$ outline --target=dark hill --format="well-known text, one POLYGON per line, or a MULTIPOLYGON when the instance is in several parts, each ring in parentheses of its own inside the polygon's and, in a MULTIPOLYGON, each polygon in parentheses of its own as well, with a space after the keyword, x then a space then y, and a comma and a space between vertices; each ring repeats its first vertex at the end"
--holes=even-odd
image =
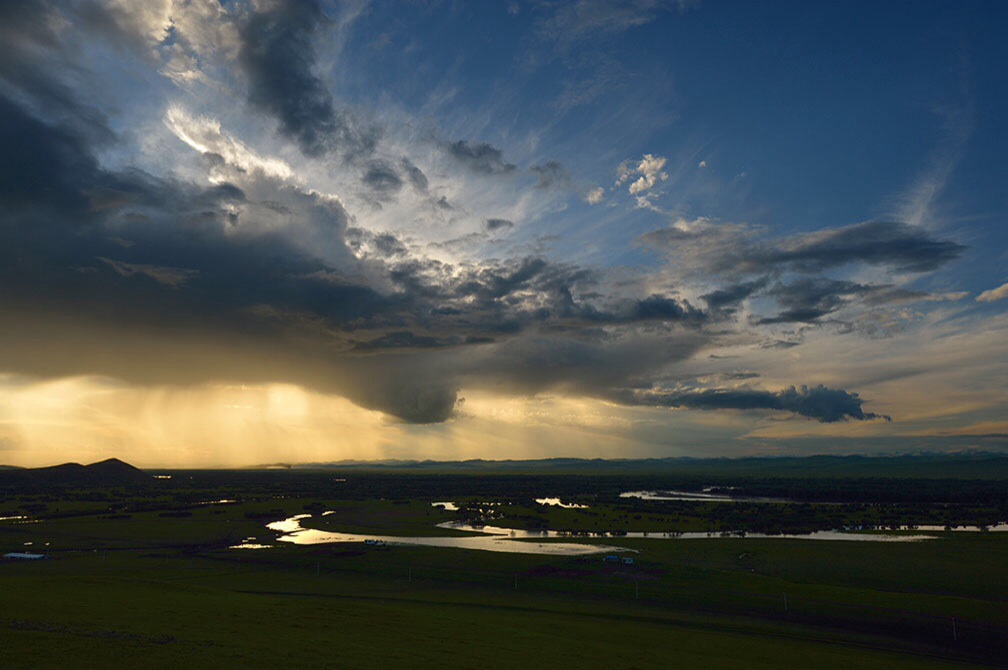
POLYGON ((7 470, 0 470, 0 484, 21 484, 43 486, 63 486, 84 487, 107 486, 125 486, 146 483, 151 480, 151 476, 136 468, 118 459, 113 458, 88 465, 82 465, 78 463, 67 463, 59 465, 39 468, 23 468, 7 470))

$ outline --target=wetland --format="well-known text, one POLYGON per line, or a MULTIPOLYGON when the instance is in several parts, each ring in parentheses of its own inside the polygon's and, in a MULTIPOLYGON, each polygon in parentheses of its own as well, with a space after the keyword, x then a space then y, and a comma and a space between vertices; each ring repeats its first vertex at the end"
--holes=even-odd
POLYGON ((1008 560, 1005 481, 988 463, 985 479, 901 476, 879 478, 814 476, 739 476, 730 463, 719 472, 692 463, 677 472, 626 472, 626 463, 599 472, 595 463, 575 472, 527 471, 471 471, 471 466, 265 470, 165 471, 119 481, 87 482, 76 469, 66 482, 22 472, 0 484, 0 553, 42 552, 49 560, 0 562, 0 588, 7 608, 0 615, 0 667, 12 658, 33 658, 35 667, 65 667, 85 655, 97 666, 129 664, 174 667, 194 657, 221 667, 288 665, 325 668, 334 662, 323 641, 340 640, 338 665, 364 668, 376 664, 505 667, 542 661, 592 667, 619 666, 631 642, 641 648, 636 661, 659 665, 672 654, 700 663, 705 649, 723 649, 707 667, 757 666, 755 658, 778 658, 773 667, 962 667, 999 665, 1007 656, 1008 596, 1002 575, 1008 560), (457 629, 481 637, 508 629, 508 653, 448 656, 440 640, 457 629), (683 492, 698 499, 626 496, 629 491, 683 492))

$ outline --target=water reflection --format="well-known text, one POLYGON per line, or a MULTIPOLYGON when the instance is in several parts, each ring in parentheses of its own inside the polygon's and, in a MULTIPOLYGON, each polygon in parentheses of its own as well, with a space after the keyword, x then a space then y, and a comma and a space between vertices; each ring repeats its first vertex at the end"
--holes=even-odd
POLYGON ((568 539, 576 537, 612 538, 681 539, 710 539, 727 537, 773 539, 794 539, 828 541, 912 542, 936 539, 934 535, 921 535, 865 533, 834 531, 819 531, 802 535, 787 534, 773 535, 740 532, 726 533, 689 532, 675 533, 621 532, 617 534, 597 533, 576 534, 563 531, 547 530, 523 530, 458 522, 437 523, 438 528, 475 533, 468 537, 416 537, 369 535, 301 528, 301 520, 312 515, 301 514, 267 525, 270 529, 284 534, 277 540, 299 545, 310 545, 332 543, 356 543, 445 547, 513 553, 564 555, 582 555, 604 553, 634 551, 614 546, 565 542, 535 543, 531 540, 554 539, 568 539))
POLYGON ((1008 532, 1008 523, 1000 523, 988 526, 965 525, 957 526, 951 526, 927 524, 923 525, 904 525, 899 527, 898 530, 913 531, 936 532, 952 531, 953 532, 1008 532))
POLYGON ((657 491, 632 491, 620 493, 620 498, 637 498, 645 500, 654 500, 658 501, 667 500, 699 501, 714 502, 739 502, 762 503, 784 503, 793 501, 781 498, 743 496, 733 496, 725 494, 705 492, 695 492, 671 490, 661 490, 657 491))
POLYGON ((445 522, 437 525, 442 528, 485 533, 495 535, 506 535, 514 539, 529 538, 560 538, 583 537, 653 539, 705 539, 735 537, 739 538, 798 539, 844 541, 909 542, 936 539, 931 535, 894 535, 833 531, 818 531, 806 534, 776 534, 748 533, 743 531, 731 532, 657 532, 579 533, 550 530, 521 530, 492 526, 477 526, 462 522, 445 522))
POLYGON ((536 498, 535 502, 542 505, 556 506, 567 509, 587 509, 588 505, 573 503, 565 503, 558 497, 547 497, 545 498, 536 498))
MULTIPOLYGON (((479 534, 469 537, 414 537, 367 535, 300 528, 300 520, 312 516, 303 514, 270 524, 268 528, 284 533, 277 540, 300 545, 308 545, 343 542, 364 543, 370 541, 373 545, 379 542, 389 545, 408 545, 457 548, 512 553, 563 555, 573 556, 612 552, 634 551, 619 547, 589 544, 571 543, 535 543, 499 536, 502 534, 473 530, 479 534)), ((449 527, 442 524, 438 527, 449 527)))
POLYGON ((256 537, 252 536, 253 537, 248 537, 239 544, 228 547, 230 549, 253 550, 270 549, 275 547, 272 545, 262 544, 258 542, 256 537))
POLYGON ((299 514, 289 518, 271 523, 267 525, 267 528, 281 533, 292 533, 302 530, 300 524, 300 520, 306 518, 310 518, 312 514, 299 514))

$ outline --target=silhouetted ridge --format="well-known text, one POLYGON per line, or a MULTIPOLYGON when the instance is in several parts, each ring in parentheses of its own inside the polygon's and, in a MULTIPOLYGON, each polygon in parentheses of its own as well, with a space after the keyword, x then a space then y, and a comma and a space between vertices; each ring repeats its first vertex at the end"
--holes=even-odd
POLYGON ((122 486, 150 482, 151 476, 131 465, 115 458, 110 459, 87 465, 76 463, 69 463, 39 468, 24 468, 5 470, 0 470, 0 483, 7 483, 88 487, 93 486, 122 486))

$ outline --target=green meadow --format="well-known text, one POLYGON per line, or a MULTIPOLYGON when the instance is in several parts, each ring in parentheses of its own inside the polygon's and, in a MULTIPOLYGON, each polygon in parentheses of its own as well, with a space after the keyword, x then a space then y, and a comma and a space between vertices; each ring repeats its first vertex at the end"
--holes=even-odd
MULTIPOLYGON (((578 537, 572 541, 619 546, 633 564, 605 562, 602 555, 573 556, 500 553, 450 548, 352 543, 301 546, 280 542, 265 524, 296 514, 311 514, 304 527, 389 536, 449 535, 434 525, 466 515, 430 506, 465 489, 494 485, 472 479, 451 482, 421 498, 406 474, 377 491, 343 490, 329 480, 289 479, 281 487, 268 477, 244 484, 226 480, 144 489, 9 491, 0 504, 0 516, 27 516, 0 522, 0 550, 47 552, 48 560, 0 562, 0 667, 321 667, 348 668, 394 667, 777 668, 884 668, 999 667, 1008 656, 1008 583, 1003 577, 1008 560, 1008 533, 936 532, 937 540, 907 543, 718 537, 699 539, 641 539, 618 537, 578 537), (263 550, 228 549, 244 540, 272 546, 263 550)), ((575 518, 571 512, 515 499, 497 524, 523 526, 522 516, 537 515, 552 521, 575 518)), ((593 503, 599 523, 640 521, 612 500, 593 503)), ((652 515, 683 516, 682 506, 655 505, 652 515)))

